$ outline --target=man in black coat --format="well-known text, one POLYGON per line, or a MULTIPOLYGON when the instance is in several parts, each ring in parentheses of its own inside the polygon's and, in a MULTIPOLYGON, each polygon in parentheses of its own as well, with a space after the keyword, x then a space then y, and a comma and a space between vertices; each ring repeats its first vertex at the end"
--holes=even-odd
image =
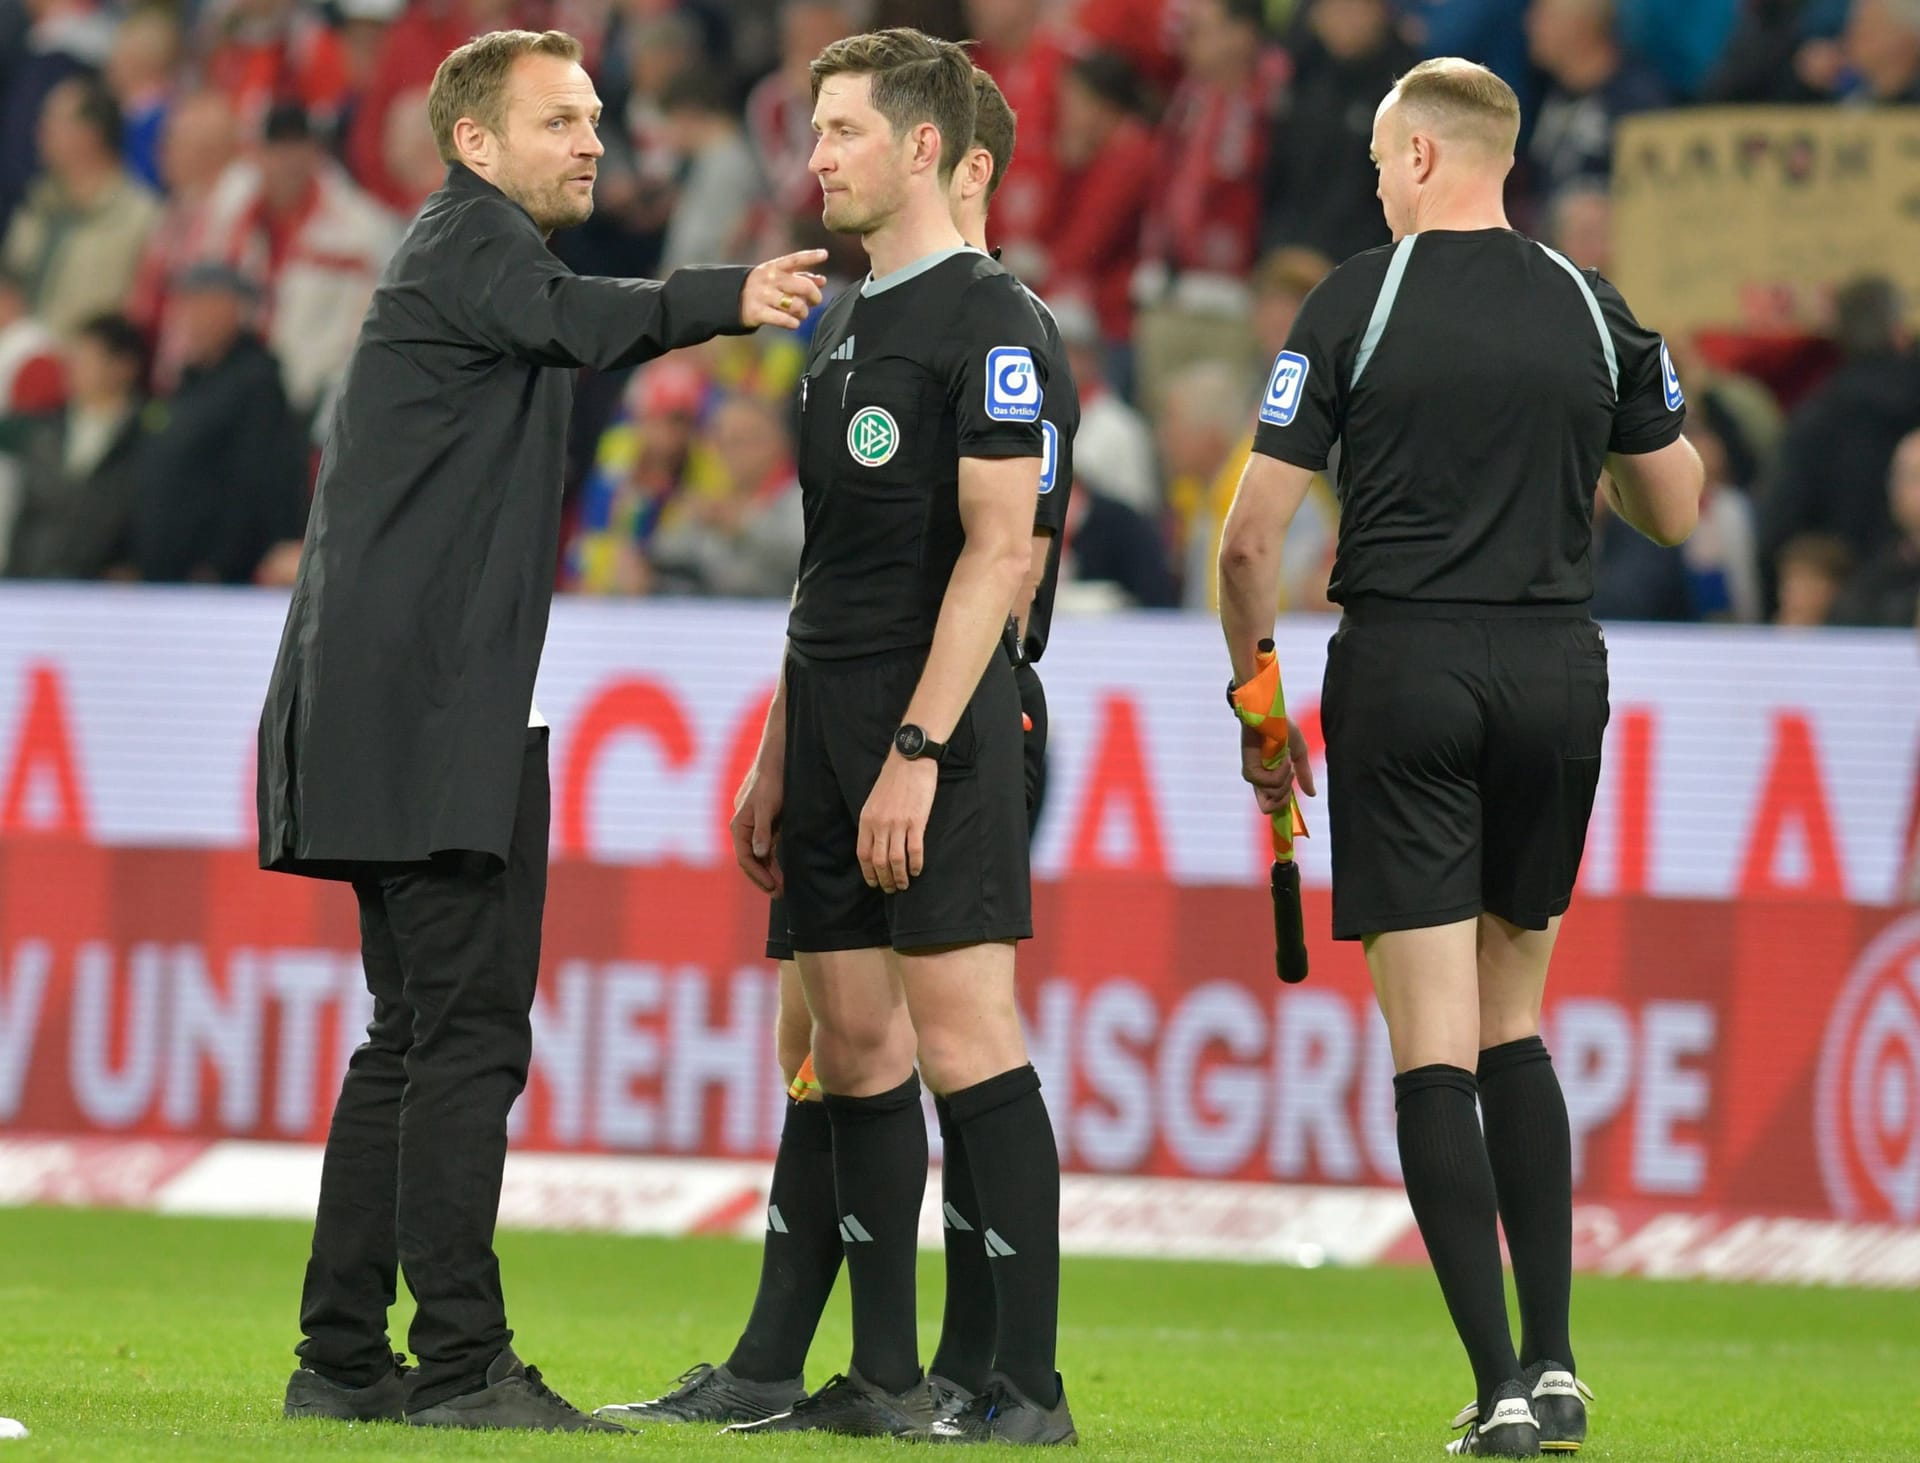
POLYGON ((428 111, 449 176, 412 225, 375 293, 347 372, 326 450, 288 620, 260 725, 258 802, 263 867, 352 881, 359 902, 364 966, 375 1004, 367 1042, 353 1054, 331 1125, 302 1307, 301 1367, 288 1383, 287 1415, 405 1419, 419 1425, 607 1430, 553 1394, 512 1352, 493 1245, 509 1109, 525 1084, 546 877, 549 809, 546 728, 531 700, 554 587, 572 367, 621 368, 722 333, 797 324, 820 298, 816 252, 744 269, 683 269, 664 283, 575 276, 548 251, 547 235, 590 216, 601 106, 572 37, 500 31, 467 43, 440 65, 428 111), (410 1341, 419 1366, 402 1372, 385 1334, 398 1266, 418 1304, 410 1341))

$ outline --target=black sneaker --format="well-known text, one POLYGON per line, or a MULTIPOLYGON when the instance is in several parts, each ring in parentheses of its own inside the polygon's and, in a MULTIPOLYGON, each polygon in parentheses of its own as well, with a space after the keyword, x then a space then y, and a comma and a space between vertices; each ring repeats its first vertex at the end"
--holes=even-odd
POLYGON ((937 1374, 929 1373, 927 1380, 933 1398, 935 1423, 955 1416, 974 1398, 975 1394, 952 1380, 937 1374))
POLYGON ((484 1389, 449 1398, 405 1417, 410 1425, 472 1429, 507 1429, 549 1431, 626 1432, 625 1427, 584 1414, 545 1385, 537 1368, 524 1365, 509 1346, 488 1367, 484 1389))
POLYGON ((682 1374, 669 1394, 647 1401, 596 1407, 593 1416, 629 1425, 643 1423, 693 1423, 728 1424, 758 1421, 790 1409, 807 1394, 802 1376, 779 1382, 759 1382, 739 1377, 725 1365, 700 1364, 682 1374))
POLYGON ((985 1388, 962 1407, 956 1415, 935 1423, 931 1433, 933 1442, 998 1443, 1033 1445, 1077 1445, 1078 1437, 1058 1373, 1055 1380, 1061 1391, 1057 1404, 1046 1408, 1024 1395, 1008 1378, 998 1372, 991 1374, 985 1388))
POLYGON ((394 1369, 371 1385, 352 1389, 305 1368, 294 1371, 287 1382, 282 1415, 288 1419, 313 1417, 344 1421, 402 1421, 405 1395, 404 1377, 414 1369, 405 1364, 404 1355, 394 1354, 394 1369))
POLYGON ((1546 1360, 1527 1367, 1522 1374, 1531 1389, 1531 1405, 1539 1426, 1541 1452, 1577 1452, 1585 1443, 1587 1432, 1586 1403, 1594 1399, 1591 1390, 1556 1361, 1546 1360))
POLYGON ((892 1437, 926 1440, 933 1421, 933 1395, 924 1377, 899 1394, 890 1393, 871 1383, 850 1368, 846 1375, 837 1375, 816 1392, 799 1400, 787 1411, 759 1421, 734 1425, 723 1430, 728 1433, 749 1434, 818 1431, 861 1437, 892 1437))
POLYGON ((1468 1429, 1464 1436, 1449 1442, 1446 1453, 1462 1456, 1499 1457, 1535 1457, 1541 1453, 1540 1431, 1530 1405, 1530 1386, 1517 1380, 1502 1385, 1493 1393, 1491 1415, 1482 1421, 1477 1401, 1469 1404, 1453 1420, 1452 1427, 1468 1429))

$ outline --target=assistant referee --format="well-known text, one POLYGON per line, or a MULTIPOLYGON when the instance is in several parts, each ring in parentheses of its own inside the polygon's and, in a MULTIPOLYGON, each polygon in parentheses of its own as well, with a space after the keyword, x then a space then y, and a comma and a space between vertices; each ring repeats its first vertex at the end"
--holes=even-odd
MULTIPOLYGON (((1476 1396, 1449 1451, 1479 1457, 1578 1448, 1587 1426, 1569 1335, 1571 1164, 1565 1101, 1537 1026, 1551 950, 1579 868, 1608 716, 1605 638, 1590 618, 1592 497, 1600 483, 1627 522, 1662 545, 1682 542, 1696 524, 1703 469, 1683 437, 1683 393, 1661 338, 1643 329, 1611 284, 1510 228, 1501 201, 1520 120, 1514 92, 1484 67, 1445 57, 1414 67, 1381 104, 1372 135, 1380 196, 1395 243, 1352 258, 1310 294, 1266 384, 1254 447, 1222 540, 1220 605, 1236 681, 1254 672, 1257 641, 1270 633, 1285 531, 1314 474, 1335 463, 1342 515, 1330 595, 1345 611, 1328 653, 1323 694, 1336 938, 1362 940, 1395 1059, 1398 1143, 1408 1197, 1475 1376, 1476 1396), (1496 1212, 1510 1247, 1523 1324, 1517 1354, 1507 1325, 1496 1212)), ((1273 812, 1311 772, 1296 733, 1290 758, 1270 774, 1243 738, 1242 767, 1264 811, 1273 812)))

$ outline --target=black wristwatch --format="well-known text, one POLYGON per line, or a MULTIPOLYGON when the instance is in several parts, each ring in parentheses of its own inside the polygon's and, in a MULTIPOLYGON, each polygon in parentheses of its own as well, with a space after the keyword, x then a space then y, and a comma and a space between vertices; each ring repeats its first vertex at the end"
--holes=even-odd
POLYGON ((900 725, 894 734, 893 743, 895 750, 907 760, 929 759, 937 763, 943 759, 947 751, 947 744, 930 740, 922 728, 912 723, 900 725))

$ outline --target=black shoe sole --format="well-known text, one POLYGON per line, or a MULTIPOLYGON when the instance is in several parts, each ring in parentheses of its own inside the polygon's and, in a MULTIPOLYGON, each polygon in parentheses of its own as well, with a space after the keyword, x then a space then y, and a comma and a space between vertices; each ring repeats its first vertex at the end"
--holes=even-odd
POLYGON ((378 1414, 366 1416, 332 1410, 320 1405, 289 1404, 283 1404, 283 1419, 295 1421, 319 1420, 351 1424, 362 1423, 385 1423, 400 1424, 406 1421, 402 1413, 378 1414))

